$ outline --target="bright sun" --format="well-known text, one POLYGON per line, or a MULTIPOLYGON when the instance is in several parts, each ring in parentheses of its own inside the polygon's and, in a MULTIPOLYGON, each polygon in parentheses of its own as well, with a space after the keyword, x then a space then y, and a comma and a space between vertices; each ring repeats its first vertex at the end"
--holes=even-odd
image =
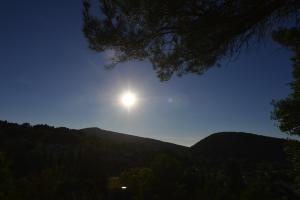
POLYGON ((129 108, 130 108, 136 104, 137 99, 135 94, 131 92, 125 92, 121 97, 121 102, 124 107, 129 108))

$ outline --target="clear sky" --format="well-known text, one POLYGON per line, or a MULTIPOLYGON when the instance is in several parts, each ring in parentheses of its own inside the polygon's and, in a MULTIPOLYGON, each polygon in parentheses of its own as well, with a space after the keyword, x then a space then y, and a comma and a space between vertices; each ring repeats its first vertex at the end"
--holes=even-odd
POLYGON ((90 51, 82 32, 81 5, 81 0, 30 0, 26 1, 14 0, 0 2, 0 119, 18 123, 29 122, 33 124, 45 123, 56 126, 65 126, 71 128, 82 128, 94 126, 105 129, 187 145, 191 145, 212 133, 222 131, 242 131, 277 137, 287 137, 281 133, 270 118, 270 112, 272 111, 271 100, 285 97, 290 93, 288 84, 291 80, 291 64, 289 60, 291 53, 282 48, 267 38, 263 44, 257 45, 245 51, 234 61, 224 60, 221 68, 214 67, 202 76, 194 75, 189 75, 179 78, 175 77, 171 80, 163 83, 158 80, 150 64, 146 62, 132 62, 118 65, 114 70, 107 71, 102 67, 107 61, 108 54, 100 54, 90 51), (139 98, 137 105, 129 112, 120 106, 118 100, 120 95, 128 86, 135 92, 139 98))

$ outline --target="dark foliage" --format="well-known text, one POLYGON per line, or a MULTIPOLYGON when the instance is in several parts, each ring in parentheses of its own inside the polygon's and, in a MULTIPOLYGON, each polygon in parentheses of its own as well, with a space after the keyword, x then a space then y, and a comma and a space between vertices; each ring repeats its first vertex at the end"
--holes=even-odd
MULTIPOLYGON (((292 135, 300 136, 300 28, 294 27, 286 29, 282 29, 278 31, 273 33, 273 39, 286 48, 292 51, 294 54, 291 60, 293 64, 293 80, 290 85, 292 92, 287 98, 277 101, 273 101, 274 110, 272 114, 272 118, 278 122, 279 127, 282 131, 292 135)), ((299 185, 300 185, 300 143, 296 141, 290 141, 287 146, 288 159, 291 163, 293 167, 293 173, 299 185)))
POLYGON ((274 110, 271 117, 279 122, 279 128, 284 132, 294 135, 300 135, 300 28, 292 28, 288 29, 283 29, 274 33, 272 38, 280 44, 294 52, 294 56, 290 59, 293 63, 293 76, 294 80, 290 84, 292 92, 287 98, 279 101, 273 101, 274 110))
POLYGON ((83 31, 89 43, 89 47, 94 51, 101 52, 107 50, 114 50, 115 56, 110 66, 130 60, 142 60, 146 59, 150 60, 160 80, 168 80, 174 73, 180 75, 188 73, 196 73, 201 74, 225 57, 236 55, 240 51, 243 46, 247 46, 252 38, 260 39, 264 34, 273 29, 274 25, 278 25, 281 20, 298 12, 300 7, 298 0, 206 0, 128 0, 124 1, 116 0, 99 0, 100 8, 100 12, 96 14, 90 11, 91 6, 88 0, 83 0, 84 10, 83 9, 84 25, 83 31))
POLYGON ((7 200, 15 199, 20 200, 77 199, 96 200, 100 199, 111 200, 129 199, 144 200, 155 200, 169 199, 180 200, 184 199, 191 200, 199 199, 216 200, 238 200, 281 199, 294 200, 298 198, 293 180, 289 173, 288 164, 282 161, 281 153, 283 140, 279 140, 255 135, 231 133, 216 134, 194 145, 191 149, 181 146, 150 139, 106 131, 95 128, 79 130, 75 130, 64 128, 56 128, 46 125, 32 126, 28 124, 21 125, 0 121, 0 185, 0 198, 7 200), (214 151, 225 143, 233 145, 231 149, 224 149, 218 152, 221 159, 207 159, 214 151), (235 134, 240 138, 246 138, 250 137, 248 146, 244 143, 250 150, 245 152, 241 146, 233 144, 243 140, 233 139, 235 134), (199 157, 199 152, 195 155, 196 149, 206 149, 206 159, 199 157), (251 154, 263 154, 259 159, 254 159, 251 155, 248 160, 242 157, 251 154), (244 152, 233 159, 231 155, 233 150, 244 152), (260 148, 256 149, 259 145, 264 145, 274 151, 268 151, 264 153, 264 149, 260 148), (210 150, 206 147, 211 144, 210 150), (127 189, 121 189, 124 185, 127 189))

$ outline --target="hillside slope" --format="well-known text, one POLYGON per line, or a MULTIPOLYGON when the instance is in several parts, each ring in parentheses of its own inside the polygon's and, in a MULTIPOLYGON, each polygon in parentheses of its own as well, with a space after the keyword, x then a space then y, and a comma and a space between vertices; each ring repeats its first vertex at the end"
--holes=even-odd
POLYGON ((142 145, 144 149, 146 147, 153 150, 154 151, 168 150, 172 151, 183 151, 188 149, 187 147, 171 143, 149 138, 142 137, 121 133, 105 130, 93 127, 94 128, 90 128, 80 129, 81 132, 91 137, 96 137, 98 141, 99 140, 100 140, 120 145, 142 145))
POLYGON ((192 154, 202 158, 214 160, 222 160, 226 159, 241 160, 264 161, 276 161, 280 162, 285 161, 285 156, 284 149, 286 140, 277 138, 263 136, 254 134, 239 132, 223 132, 219 133, 216 133, 209 136, 200 141, 191 147, 192 154))
POLYGON ((60 200, 79 199, 96 200, 142 199, 136 197, 142 193, 146 199, 170 199, 170 194, 173 200, 193 199, 258 199, 251 196, 262 193, 264 199, 283 199, 292 200, 297 199, 293 193, 294 183, 286 167, 283 150, 285 140, 243 133, 220 133, 214 134, 202 140, 190 148, 161 141, 108 131, 96 128, 92 128, 77 130, 65 128, 56 128, 46 125, 39 125, 33 126, 26 124, 21 125, 0 121, 0 199, 14 199, 31 200, 36 199, 50 200, 55 199, 60 200), (129 188, 126 193, 120 188, 124 184, 129 188), (8 198, 2 198, 3 194, 13 196, 8 198))
POLYGON ((13 164, 21 174, 29 174, 34 171, 57 165, 62 165, 66 167, 75 164, 84 167, 88 166, 96 171, 100 169, 104 170, 108 174, 118 174, 125 168, 148 165, 152 158, 157 154, 166 153, 182 157, 189 148, 178 145, 164 142, 157 140, 145 138, 107 131, 96 128, 92 128, 79 130, 64 128, 65 127, 56 128, 46 125, 41 125, 31 126, 27 124, 20 125, 3 121, 0 121, 0 151, 8 155, 13 164))

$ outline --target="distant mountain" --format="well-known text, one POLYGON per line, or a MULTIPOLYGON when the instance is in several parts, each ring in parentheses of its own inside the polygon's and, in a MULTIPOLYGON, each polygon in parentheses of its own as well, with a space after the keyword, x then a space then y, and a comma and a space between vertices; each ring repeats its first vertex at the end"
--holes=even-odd
POLYGON ((77 199, 105 199, 109 200, 126 199, 141 199, 139 195, 143 192, 145 199, 169 199, 171 194, 173 199, 179 200, 184 199, 192 200, 197 199, 228 199, 232 200, 241 199, 257 199, 256 194, 263 194, 263 199, 285 199, 289 200, 300 199, 295 197, 293 191, 294 185, 286 164, 284 150, 285 140, 245 133, 219 133, 213 134, 195 144, 190 148, 162 141, 108 131, 97 128, 89 128, 77 130, 62 127, 57 128, 46 125, 37 125, 33 126, 27 123, 20 125, 0 120, 0 199, 18 199, 26 200, 39 199, 49 200, 56 199, 60 200, 77 199), (129 188, 126 192, 120 187, 124 184, 129 188), (3 195, 10 195, 10 197, 3 198, 3 195), (240 196, 245 194, 245 198, 240 196))
POLYGON ((127 134, 114 132, 93 127, 94 128, 89 128, 81 129, 80 131, 85 134, 96 137, 99 140, 105 141, 105 142, 117 144, 122 145, 142 145, 144 149, 145 148, 149 148, 149 150, 156 151, 167 150, 180 151, 184 151, 188 150, 188 147, 183 146, 154 139, 136 136, 131 135, 127 134))
POLYGON ((191 147, 190 149, 193 155, 197 156, 200 158, 214 160, 223 160, 225 159, 230 160, 270 161, 285 161, 285 154, 284 149, 286 140, 282 139, 241 132, 222 132, 220 133, 216 133, 209 136, 200 141, 191 147))
POLYGON ((286 140, 247 133, 237 132, 223 132, 210 135, 189 148, 179 145, 148 138, 141 137, 125 134, 104 130, 97 128, 88 128, 77 130, 65 128, 64 127, 56 128, 46 125, 41 125, 31 126, 25 123, 21 125, 0 121, 0 151, 11 151, 15 152, 22 151, 26 152, 26 148, 32 151, 42 153, 49 152, 53 153, 61 151, 72 152, 96 151, 98 155, 105 153, 105 156, 112 157, 116 156, 115 162, 123 161, 128 164, 138 165, 144 163, 155 154, 162 153, 170 153, 182 157, 186 157, 190 153, 194 159, 225 160, 230 160, 234 159, 239 160, 264 161, 285 161, 285 156, 284 149, 286 140))
POLYGON ((154 156, 163 153, 175 155, 177 157, 183 157, 187 154, 188 148, 183 146, 178 145, 157 140, 140 137, 108 131, 97 128, 89 128, 78 130, 61 127, 57 128, 46 125, 40 125, 32 126, 27 123, 21 125, 4 121, 0 121, 0 152, 6 153, 19 169, 16 171, 24 171, 24 173, 30 173, 22 168, 27 168, 31 170, 41 169, 47 166, 55 165, 63 161, 65 165, 71 165, 71 163, 75 163, 84 165, 105 170, 109 174, 118 174, 125 168, 148 165, 154 156))

